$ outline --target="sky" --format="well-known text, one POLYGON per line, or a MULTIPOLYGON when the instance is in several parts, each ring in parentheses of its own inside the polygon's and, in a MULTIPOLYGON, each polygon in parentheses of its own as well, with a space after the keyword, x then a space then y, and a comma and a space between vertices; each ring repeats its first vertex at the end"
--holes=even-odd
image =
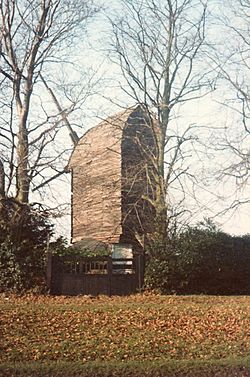
MULTIPOLYGON (((229 209, 236 199, 243 200, 250 197, 250 188, 246 184, 243 189, 239 189, 233 179, 228 179, 220 180, 219 171, 224 168, 231 157, 226 151, 216 151, 210 143, 214 143, 218 135, 224 132, 231 120, 228 110, 219 105, 213 95, 209 95, 206 99, 192 103, 184 112, 185 116, 178 120, 178 126, 181 127, 183 122, 190 124, 196 123, 201 129, 200 138, 202 143, 209 146, 202 149, 202 153, 198 155, 194 154, 189 158, 190 168, 198 179, 198 185, 195 185, 195 198, 192 185, 187 182, 186 189, 187 198, 185 203, 192 213, 192 215, 187 217, 187 223, 193 225, 205 217, 209 217, 223 230, 233 235, 241 235, 249 233, 250 225, 250 218, 249 214, 250 206, 250 202, 230 210, 229 209)), ((56 224, 57 234, 62 234, 69 239, 70 237, 70 209, 71 187, 71 177, 69 172, 59 182, 55 181, 52 186, 51 193, 52 202, 57 203, 59 197, 64 209, 67 208, 67 215, 54 219, 56 224)), ((99 117, 105 117, 114 113, 117 109, 113 112, 113 106, 104 99, 100 107, 100 99, 91 103, 91 109, 99 106, 99 111, 96 116, 94 111, 90 110, 91 117, 86 116, 83 127, 77 131, 80 137, 90 128, 98 124, 100 121, 99 117), (106 111, 100 112, 101 107, 106 111)), ((172 197, 173 202, 178 196, 178 190, 173 190, 172 197)), ((65 129, 65 140, 68 147, 70 142, 65 129)))
MULTIPOLYGON (((233 178, 222 178, 220 173, 229 165, 235 163, 235 158, 231 151, 223 147, 223 139, 225 135, 234 140, 240 136, 239 121, 239 115, 229 106, 232 93, 229 88, 220 83, 221 86, 204 97, 195 101, 191 101, 181 109, 181 117, 178 113, 172 121, 172 127, 182 129, 191 124, 198 128, 198 145, 191 151, 191 155, 188 160, 189 169, 196 178, 197 183, 194 187, 192 182, 185 182, 186 197, 185 204, 192 214, 187 218, 188 224, 194 224, 206 217, 210 217, 225 231, 234 235, 250 233, 250 190, 249 181, 242 185, 233 178), (249 198, 249 203, 229 209, 236 200, 244 201, 249 198)), ((96 19, 90 27, 88 35, 88 41, 80 41, 73 60, 79 64, 79 72, 83 66, 85 71, 93 75, 93 79, 96 83, 94 94, 87 98, 80 111, 70 119, 80 137, 90 128, 98 124, 100 120, 119 111, 119 104, 124 107, 135 104, 124 93, 121 89, 123 83, 118 66, 111 62, 107 55, 107 35, 110 31, 104 17, 96 19)), ((70 231, 70 173, 51 185, 48 202, 61 204, 67 207, 67 216, 55 218, 57 233, 69 237, 70 231)), ((70 66, 64 66, 64 75, 80 81, 82 79, 76 69, 71 70, 70 66)), ((60 142, 67 148, 72 145, 68 135, 68 131, 64 130, 60 142)), ((218 30, 215 18, 210 18, 210 37, 214 36, 218 30)), ((171 193, 171 201, 176 202, 180 195, 177 187, 171 193)), ((219 35, 218 40, 226 37, 219 35)), ((249 143, 248 138, 244 143, 249 143)), ((249 148, 246 144, 243 148, 249 148)), ((117 5, 116 1, 111 3, 117 5)), ((223 4, 215 1, 214 3, 223 4)), ((221 9, 219 5, 217 9, 221 9)))

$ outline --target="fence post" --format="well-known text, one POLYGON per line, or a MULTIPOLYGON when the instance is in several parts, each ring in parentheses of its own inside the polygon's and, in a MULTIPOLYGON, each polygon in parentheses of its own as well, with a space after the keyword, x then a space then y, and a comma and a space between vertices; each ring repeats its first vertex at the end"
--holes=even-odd
POLYGON ((46 261, 46 283, 49 290, 49 294, 51 292, 52 278, 52 254, 50 250, 47 250, 46 261))
POLYGON ((141 279, 142 281, 141 267, 141 255, 139 252, 138 257, 138 278, 139 282, 138 280, 139 286, 139 293, 141 293, 142 283, 141 279))
POLYGON ((108 287, 107 285, 108 296, 111 296, 112 294, 112 257, 108 257, 107 262, 107 272, 108 276, 107 283, 108 287))

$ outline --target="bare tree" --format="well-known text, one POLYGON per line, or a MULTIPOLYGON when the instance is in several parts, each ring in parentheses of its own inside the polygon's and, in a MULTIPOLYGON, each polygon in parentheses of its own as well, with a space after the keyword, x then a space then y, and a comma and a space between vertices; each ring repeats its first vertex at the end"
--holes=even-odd
POLYGON ((150 180, 153 192, 147 199, 155 209, 156 215, 156 237, 165 249, 168 224, 173 213, 169 202, 170 186, 178 181, 181 187, 181 179, 184 174, 188 175, 188 165, 185 158, 191 153, 184 145, 195 140, 194 131, 196 126, 188 124, 182 132, 172 126, 174 117, 177 117, 181 105, 205 95, 211 88, 204 62, 203 49, 205 42, 206 4, 198 0, 169 0, 165 1, 151 0, 128 0, 122 2, 122 17, 112 18, 113 36, 111 57, 120 65, 125 82, 122 87, 125 92, 134 102, 142 104, 148 113, 150 126, 154 135, 156 148, 154 154, 149 155, 151 167, 150 180))
POLYGON ((249 202, 249 197, 244 197, 244 192, 249 182, 250 164, 250 150, 249 146, 250 136, 250 90, 249 82, 250 66, 250 5, 248 0, 237 0, 235 1, 229 1, 222 14, 218 18, 221 30, 223 30, 223 35, 227 35, 227 38, 223 38, 222 43, 218 43, 214 57, 213 62, 221 79, 221 83, 225 88, 224 93, 224 98, 220 101, 223 106, 227 108, 231 115, 232 122, 229 122, 222 139, 217 146, 217 150, 225 152, 229 156, 220 171, 220 179, 227 179, 236 183, 236 197, 230 205, 230 209, 235 209, 240 205, 249 202))
POLYGON ((70 55, 76 39, 85 34, 87 21, 98 11, 91 0, 3 0, 0 4, 0 18, 1 22, 0 43, 0 105, 1 109, 0 130, 0 149, 2 160, 8 164, 8 173, 5 188, 7 193, 15 182, 16 191, 15 195, 17 200, 23 203, 28 203, 31 184, 40 176, 40 182, 46 178, 45 169, 51 169, 57 171, 56 162, 65 152, 64 148, 55 149, 55 141, 62 128, 61 120, 77 107, 77 99, 72 99, 69 92, 67 109, 57 106, 56 113, 49 103, 44 85, 47 81, 54 86, 56 80, 52 81, 53 73, 60 68, 60 63, 69 61, 65 58, 70 55))

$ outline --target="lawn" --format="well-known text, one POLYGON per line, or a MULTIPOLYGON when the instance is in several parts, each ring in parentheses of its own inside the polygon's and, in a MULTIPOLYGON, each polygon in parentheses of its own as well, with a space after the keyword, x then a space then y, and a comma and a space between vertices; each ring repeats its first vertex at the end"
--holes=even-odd
POLYGON ((211 296, 178 296, 138 295, 120 298, 116 297, 111 298, 103 297, 92 298, 88 297, 58 297, 36 296, 18 297, 1 295, 0 300, 0 318, 1 322, 0 353, 1 364, 0 369, 0 376, 215 376, 231 376, 250 377, 250 341, 249 337, 250 321, 250 297, 242 296, 221 297, 211 296))

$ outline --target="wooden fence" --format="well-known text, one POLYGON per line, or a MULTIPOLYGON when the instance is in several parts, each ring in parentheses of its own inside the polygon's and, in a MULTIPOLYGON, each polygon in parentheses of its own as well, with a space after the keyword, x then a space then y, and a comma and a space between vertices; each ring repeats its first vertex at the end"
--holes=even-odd
POLYGON ((130 259, 113 259, 110 257, 97 257, 93 258, 73 257, 63 257, 48 255, 47 264, 47 283, 51 294, 56 295, 91 295, 96 296, 101 294, 110 296, 115 295, 128 295, 140 290, 142 286, 143 274, 143 259, 141 255, 137 255, 130 259))

